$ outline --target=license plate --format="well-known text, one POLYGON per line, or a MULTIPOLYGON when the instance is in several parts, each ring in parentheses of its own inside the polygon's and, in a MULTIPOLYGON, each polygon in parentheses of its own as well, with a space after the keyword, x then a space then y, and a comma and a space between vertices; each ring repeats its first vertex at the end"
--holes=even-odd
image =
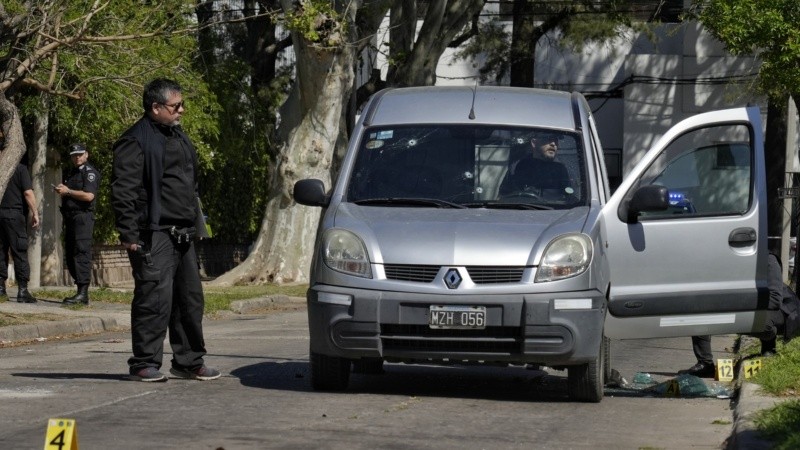
POLYGON ((435 329, 484 329, 486 326, 486 308, 483 306, 452 306, 430 305, 429 327, 435 329))

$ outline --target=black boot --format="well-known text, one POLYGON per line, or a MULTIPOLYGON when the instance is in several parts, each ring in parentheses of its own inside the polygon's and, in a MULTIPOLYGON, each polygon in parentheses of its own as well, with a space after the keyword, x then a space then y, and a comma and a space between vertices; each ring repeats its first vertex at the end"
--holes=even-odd
POLYGON ((37 299, 29 292, 26 283, 20 283, 19 286, 17 296, 17 302, 22 303, 36 303, 37 299))
POLYGON ((5 285, 5 280, 2 280, 2 283, 0 283, 0 297, 7 297, 7 293, 5 285))
POLYGON ((774 337, 768 340, 761 339, 761 356, 767 357, 776 355, 776 338, 774 337))
POLYGON ((69 297, 65 298, 63 302, 64 304, 71 305, 80 303, 88 306, 89 301, 88 290, 88 285, 78 285, 78 289, 76 295, 69 297))

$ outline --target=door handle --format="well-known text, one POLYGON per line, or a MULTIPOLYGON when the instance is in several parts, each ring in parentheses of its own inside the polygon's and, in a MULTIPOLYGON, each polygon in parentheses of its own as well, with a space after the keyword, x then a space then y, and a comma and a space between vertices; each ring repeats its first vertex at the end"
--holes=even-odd
POLYGON ((757 239, 757 235, 756 231, 752 228, 748 227, 734 229, 730 234, 728 240, 730 245, 738 246, 749 245, 755 243, 757 239))

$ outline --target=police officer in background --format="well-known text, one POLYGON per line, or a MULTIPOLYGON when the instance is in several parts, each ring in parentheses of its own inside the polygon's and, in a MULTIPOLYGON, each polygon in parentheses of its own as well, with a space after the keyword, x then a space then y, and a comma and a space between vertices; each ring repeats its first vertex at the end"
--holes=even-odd
POLYGON ((68 305, 81 303, 89 304, 88 286, 91 280, 92 240, 94 223, 95 200, 100 181, 100 173, 87 162, 89 154, 84 144, 76 143, 69 147, 71 160, 74 167, 66 177, 64 182, 54 187, 55 192, 61 197, 62 203, 61 210, 65 227, 65 250, 68 269, 77 286, 77 294, 64 299, 63 303, 68 305))
POLYGON ((22 164, 18 164, 10 180, 0 203, 0 297, 7 296, 5 283, 8 276, 8 265, 7 256, 10 249, 13 258, 15 275, 18 287, 17 301, 23 303, 33 303, 37 301, 28 290, 27 286, 30 275, 30 268, 27 256, 28 242, 26 218, 29 210, 31 214, 31 226, 36 229, 39 225, 39 217, 31 180, 27 167, 22 164))

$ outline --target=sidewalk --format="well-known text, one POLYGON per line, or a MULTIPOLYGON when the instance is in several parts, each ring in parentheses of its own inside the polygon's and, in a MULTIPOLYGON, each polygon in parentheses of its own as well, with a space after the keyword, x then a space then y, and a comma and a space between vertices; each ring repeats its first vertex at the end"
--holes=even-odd
MULTIPOLYGON (((33 341, 84 334, 126 330, 130 328, 130 305, 93 302, 87 307, 76 310, 62 307, 61 301, 41 300, 33 304, 16 303, 16 288, 8 288, 9 297, 8 301, 0 303, 0 313, 15 314, 49 314, 57 316, 56 320, 42 321, 31 324, 0 327, 0 345, 17 344, 33 341)), ((746 381, 740 367, 736 382, 738 389, 733 413, 734 422, 726 448, 730 450, 739 449, 755 450, 772 448, 772 444, 760 437, 755 426, 754 419, 757 412, 772 407, 783 399, 762 394, 758 385, 746 381)), ((305 303, 305 299, 276 296, 231 302, 231 314, 246 314, 277 302, 305 303)), ((73 289, 64 289, 65 296, 75 293, 73 289)), ((729 347, 734 348, 733 341, 729 347)))
MULTIPOLYGON (((130 323, 130 305, 125 305, 94 302, 88 307, 76 310, 62 307, 61 300, 40 300, 36 303, 16 303, 17 287, 8 287, 8 300, 0 303, 0 312, 12 315, 17 314, 42 314, 52 316, 52 320, 42 319, 33 323, 0 327, 0 344, 3 345, 75 335, 127 329, 130 323)), ((64 289, 64 297, 74 294, 74 289, 64 289)))

